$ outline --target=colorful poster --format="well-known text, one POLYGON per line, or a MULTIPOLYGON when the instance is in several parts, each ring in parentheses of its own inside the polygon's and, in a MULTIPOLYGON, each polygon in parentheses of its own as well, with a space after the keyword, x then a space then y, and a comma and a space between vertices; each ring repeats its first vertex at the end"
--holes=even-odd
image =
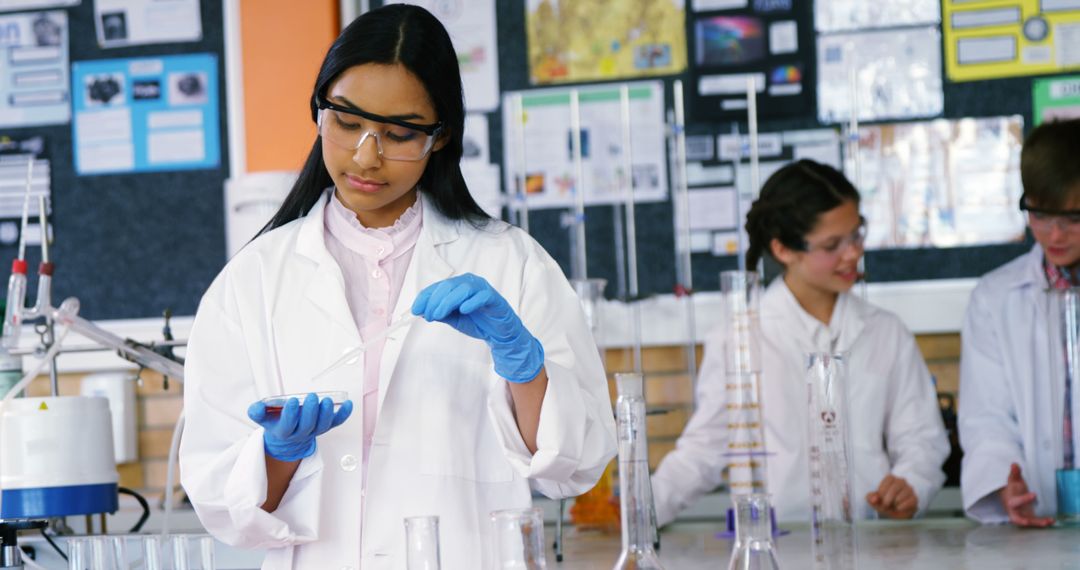
POLYGON ((1033 116, 1035 125, 1048 121, 1061 120, 1080 119, 1080 76, 1070 76, 1036 80, 1033 85, 1033 99, 1034 103, 1033 116))
POLYGON ((936 27, 922 27, 820 35, 818 39, 818 80, 817 84, 818 118, 823 123, 836 123, 849 120, 853 104, 858 107, 858 119, 866 121, 929 117, 940 115, 944 107, 941 67, 940 33, 936 27))
POLYGON ((77 62, 72 67, 72 82, 74 114, 73 137, 76 172, 81 175, 120 172, 160 171, 218 167, 220 160, 218 61, 213 53, 151 58, 100 60, 77 62))
POLYGON ((525 0, 530 80, 532 84, 548 84, 636 78, 677 74, 686 68, 685 0, 637 0, 633 2, 607 2, 603 0, 525 0))
POLYGON ((48 8, 73 6, 79 4, 82 0, 0 0, 0 11, 11 11, 48 8))
POLYGON ((405 2, 421 6, 432 12, 447 29, 457 53, 464 89, 466 107, 469 112, 489 112, 497 109, 499 102, 499 87, 495 0, 476 0, 449 2, 442 0, 387 0, 384 4, 405 2))
MULTIPOLYGON (((512 120, 514 92, 504 94, 503 113, 505 172, 505 187, 516 197, 519 180, 523 180, 529 209, 570 207, 575 203, 576 171, 573 155, 569 88, 550 88, 520 92, 524 122, 512 120)), ((580 107, 583 172, 585 179, 582 187, 586 204, 610 204, 625 201, 620 85, 578 87, 580 107)), ((629 89, 631 124, 631 167, 635 202, 664 201, 667 195, 667 167, 665 145, 664 89, 661 81, 631 83, 629 89)))
POLYGON ((0 49, 3 54, 3 64, 0 69, 0 127, 20 127, 68 123, 71 119, 69 84, 69 31, 67 14, 63 11, 47 11, 0 16, 0 49))
POLYGON ((942 0, 946 71, 949 79, 956 82, 1054 73, 1061 71, 1080 68, 1080 0, 942 0))
POLYGON ((811 70, 806 57, 814 35, 808 25, 801 25, 810 20, 808 4, 796 5, 786 0, 756 0, 740 6, 731 5, 721 12, 695 15, 691 27, 691 83, 689 112, 693 120, 726 119, 745 119, 749 89, 754 88, 759 116, 793 115, 809 112, 813 96, 811 70))
POLYGON ((874 28, 936 24, 940 22, 940 0, 814 0, 815 29, 820 32, 828 32, 851 31, 874 28))
POLYGON ((1006 117, 961 119, 873 126, 860 128, 858 177, 853 158, 846 160, 845 170, 862 194, 862 211, 867 221, 868 236, 866 244, 868 249, 969 246, 1007 243, 1023 239, 1026 221, 1017 206, 1022 190, 1019 167, 1023 133, 1023 117, 1006 117))

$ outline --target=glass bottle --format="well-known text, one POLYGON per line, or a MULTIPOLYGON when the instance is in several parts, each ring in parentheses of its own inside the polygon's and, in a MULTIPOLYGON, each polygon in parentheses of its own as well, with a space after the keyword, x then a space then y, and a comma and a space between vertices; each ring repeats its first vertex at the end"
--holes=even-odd
POLYGON ((404 522, 406 533, 406 570, 440 570, 439 520, 439 516, 416 516, 404 518, 404 522))
MULTIPOLYGON (((1056 477, 1057 507, 1057 518, 1060 523, 1068 525, 1080 525, 1080 471, 1077 467, 1076 454, 1080 449, 1080 430, 1076 430, 1077 400, 1078 388, 1077 383, 1080 379, 1080 287, 1047 290, 1051 329, 1051 359, 1063 352, 1064 376, 1053 384, 1060 397, 1053 400, 1061 402, 1062 434, 1062 454, 1057 462, 1056 477)), ((1062 356, 1058 356, 1057 362, 1061 362, 1062 356)))
POLYGON ((735 515, 736 535, 728 570, 767 570, 780 569, 772 539, 772 530, 769 498, 767 494, 751 493, 733 496, 735 515))
POLYGON ((538 508, 533 508, 502 510, 491 513, 490 518, 493 529, 494 553, 497 570, 546 570, 545 547, 543 529, 543 512, 538 508))
POLYGON ((617 419, 622 541, 622 551, 615 565, 615 570, 631 569, 640 570, 663 569, 654 548, 654 524, 652 498, 647 450, 645 403, 643 393, 643 378, 640 373, 615 374, 617 391, 616 412, 617 419))
POLYGON ((857 550, 854 520, 852 484, 852 454, 850 417, 847 402, 846 354, 816 353, 807 354, 808 426, 807 439, 810 486, 812 547, 815 568, 819 570, 849 570, 856 567, 857 550))

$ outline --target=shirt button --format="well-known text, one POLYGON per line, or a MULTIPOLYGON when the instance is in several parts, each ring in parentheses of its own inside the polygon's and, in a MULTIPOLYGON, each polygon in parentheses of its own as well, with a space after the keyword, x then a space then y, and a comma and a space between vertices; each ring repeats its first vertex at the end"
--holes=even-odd
POLYGON ((385 253, 385 247, 379 247, 377 250, 377 255, 381 255, 380 256, 385 253))
POLYGON ((381 276, 381 272, 377 269, 372 272, 372 276, 375 278, 379 278, 381 276))
POLYGON ((355 471, 360 463, 355 455, 347 454, 342 457, 340 461, 340 465, 343 471, 350 472, 355 471))

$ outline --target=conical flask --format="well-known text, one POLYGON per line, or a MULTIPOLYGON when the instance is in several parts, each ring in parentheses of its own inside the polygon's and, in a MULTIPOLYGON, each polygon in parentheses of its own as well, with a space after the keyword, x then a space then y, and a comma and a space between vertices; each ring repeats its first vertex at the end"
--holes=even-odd
POLYGON ((736 514, 736 539, 729 564, 728 570, 767 570, 780 569, 772 539, 772 534, 769 499, 767 494, 753 493, 733 496, 736 514))
POLYGON ((417 516, 404 518, 404 522, 406 533, 406 570, 440 570, 439 520, 439 516, 417 516))
POLYGON ((619 468, 622 538, 622 551, 613 570, 644 570, 663 569, 653 545, 654 532, 652 512, 652 497, 647 453, 646 422, 642 374, 615 374, 618 395, 616 403, 619 455, 619 468))

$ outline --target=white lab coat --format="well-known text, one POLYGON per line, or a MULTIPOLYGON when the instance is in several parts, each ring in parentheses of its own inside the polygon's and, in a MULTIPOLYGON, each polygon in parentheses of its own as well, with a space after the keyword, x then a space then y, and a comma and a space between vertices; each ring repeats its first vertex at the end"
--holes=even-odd
POLYGON ((488 515, 494 510, 529 507, 532 488, 552 498, 577 495, 593 487, 615 451, 615 428, 604 372, 579 301, 557 265, 525 232, 497 221, 484 230, 443 218, 429 201, 423 209, 423 226, 393 315, 406 314, 421 288, 453 275, 471 272, 486 278, 509 302, 544 348, 549 382, 542 406, 536 452, 530 455, 519 434, 506 381, 495 374, 488 346, 443 324, 418 321, 388 336, 381 360, 378 415, 367 472, 367 493, 361 493, 362 407, 357 406, 348 422, 318 438, 318 452, 302 461, 277 511, 261 511, 267 490, 262 429, 245 416, 250 402, 273 394, 346 389, 355 400, 362 394, 362 362, 314 381, 308 380, 361 340, 347 304, 341 272, 324 245, 323 199, 306 216, 255 240, 233 258, 204 295, 191 332, 186 365, 185 412, 187 421, 180 452, 181 480, 204 526, 220 540, 235 546, 268 550, 263 569, 405 569, 404 516, 439 515, 443 569, 490 568, 488 515), (364 504, 362 545, 360 505, 364 504))
MULTIPOLYGON (((964 451, 961 480, 964 507, 969 516, 983 523, 1009 522, 996 492, 1006 484, 1011 462, 1019 464, 1030 490, 1037 494, 1036 516, 1053 516, 1056 512, 1056 487, 1055 472, 1063 453, 1062 419, 1064 352, 1051 350, 1046 278, 1041 247, 1036 245, 1030 252, 985 275, 973 291, 963 326, 958 423, 961 444, 964 451)), ((1080 393, 1074 386, 1073 396, 1080 393)))
MULTIPOLYGON (((814 351, 849 351, 848 396, 854 444, 854 499, 860 519, 876 516, 864 499, 889 473, 905 478, 917 494, 922 512, 945 481, 942 465, 950 451, 931 377, 911 334, 896 316, 849 294, 840 294, 829 327, 812 318, 800 305, 781 278, 777 278, 761 296, 762 349, 760 387, 764 417, 767 457, 767 485, 778 520, 805 522, 810 518, 809 481, 806 436, 808 426, 805 354, 814 351)), ((665 524, 694 499, 720 485, 726 461, 722 454, 726 444, 724 329, 722 325, 709 335, 697 387, 697 407, 673 451, 664 458, 653 478, 658 522, 665 524)))

